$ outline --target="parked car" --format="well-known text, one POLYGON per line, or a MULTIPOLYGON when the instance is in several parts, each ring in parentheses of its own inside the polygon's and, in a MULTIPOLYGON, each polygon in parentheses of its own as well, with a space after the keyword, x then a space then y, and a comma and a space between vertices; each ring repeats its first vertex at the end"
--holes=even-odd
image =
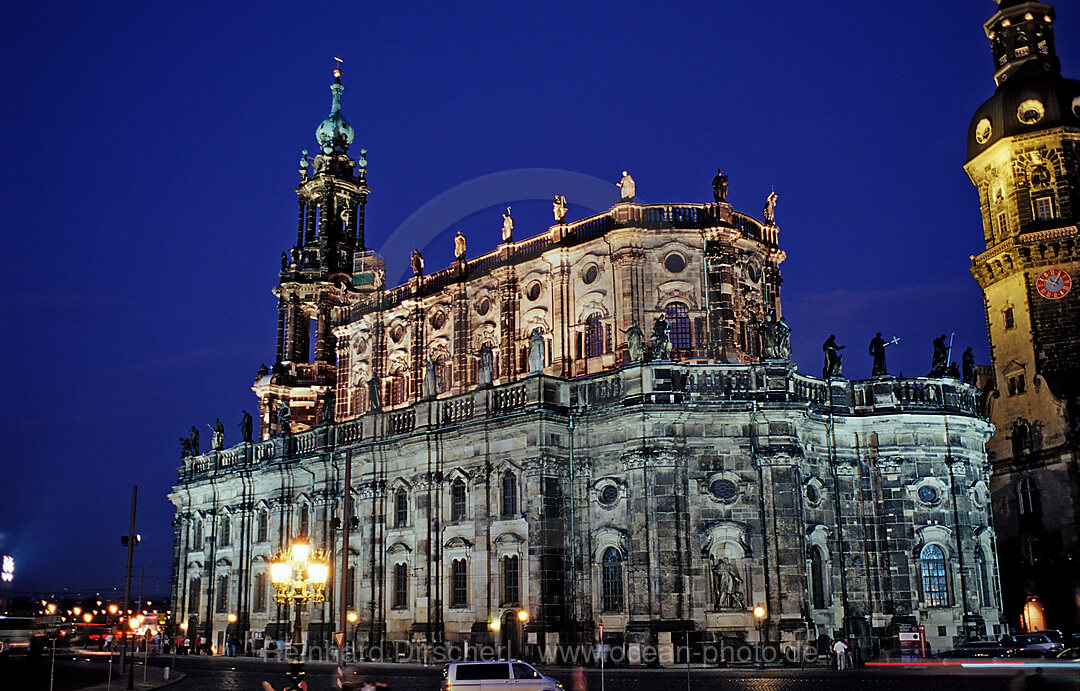
POLYGON ((1011 636, 1012 652, 1013 656, 1022 657, 1044 657, 1048 654, 1055 654, 1064 648, 1063 644, 1056 642, 1046 633, 1026 633, 1011 636))
POLYGON ((947 659, 954 658, 962 658, 966 659, 979 658, 1001 658, 1010 656, 1010 651, 1007 647, 996 641, 974 641, 963 644, 954 649, 938 653, 935 657, 947 659))
POLYGON ((1068 662, 1070 661, 1080 663, 1080 647, 1071 647, 1063 650, 1055 655, 1054 659, 1061 661, 1068 662))
POLYGON ((510 661, 478 662, 456 662, 445 665, 443 672, 443 691, 467 690, 472 691, 494 691, 502 689, 517 691, 564 691, 562 684, 554 679, 544 676, 529 664, 515 660, 510 661))

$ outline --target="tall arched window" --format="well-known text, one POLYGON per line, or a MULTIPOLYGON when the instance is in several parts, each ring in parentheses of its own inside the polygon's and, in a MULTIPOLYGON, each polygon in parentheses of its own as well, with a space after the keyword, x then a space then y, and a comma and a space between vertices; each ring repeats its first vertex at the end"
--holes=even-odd
POLYGON ((519 580, 519 560, 517 555, 511 556, 503 556, 502 562, 503 596, 501 605, 505 606, 511 606, 518 605, 520 600, 519 580))
POLYGON ((268 512, 264 509, 259 509, 257 516, 257 542, 265 542, 268 538, 268 512))
POLYGON ((221 538, 220 543, 223 547, 231 544, 231 520, 229 516, 223 516, 221 526, 221 538))
POLYGON ((992 607, 994 599, 988 572, 986 560, 982 548, 977 547, 975 556, 976 570, 979 586, 979 598, 981 606, 986 607, 992 607))
POLYGON ((408 525, 408 497, 407 493, 402 487, 395 491, 394 495, 395 519, 394 523, 395 527, 403 527, 408 525))
POLYGON ((451 607, 465 607, 467 604, 467 597, 468 593, 467 584, 467 564, 465 559, 457 559, 452 561, 451 567, 451 607))
POLYGON ((1039 492, 1032 478, 1028 477, 1023 477, 1018 484, 1019 506, 1019 513, 1022 515, 1036 515, 1041 511, 1039 492))
POLYGON ((408 595, 408 568, 406 563, 397 563, 394 568, 393 589, 393 603, 392 607, 395 609, 404 609, 407 607, 408 595))
POLYGON ((193 524, 192 535, 192 550, 198 550, 202 549, 203 538, 202 523, 201 519, 196 519, 193 524))
POLYGON ((306 504, 299 507, 298 530, 298 534, 304 536, 308 536, 310 525, 310 515, 309 508, 306 504))
POLYGON ((927 544, 920 553, 920 562, 924 601, 927 607, 947 606, 948 602, 947 568, 944 552, 937 544, 927 544))
POLYGON ((253 590, 254 590, 254 611, 261 612, 266 611, 267 605, 267 576, 265 572, 260 572, 255 575, 253 590))
POLYGON ((810 547, 810 571, 811 593, 811 604, 814 609, 824 609, 826 606, 825 599, 825 588, 823 559, 821 549, 815 545, 810 547))
POLYGON ((466 516, 466 487, 464 481, 459 478, 454 480, 451 486, 451 521, 463 520, 466 516))
POLYGON ((673 349, 690 349, 692 345, 691 340, 691 325, 686 304, 679 302, 671 302, 664 309, 666 319, 669 323, 669 339, 673 349))
POLYGON ((518 497, 516 477, 512 472, 506 472, 502 478, 502 516, 506 517, 510 517, 518 513, 518 497))
POLYGON ((601 316, 599 313, 593 313, 586 319, 585 342, 585 356, 588 358, 599 356, 605 353, 605 334, 601 316))
POLYGON ((604 552, 602 558, 602 580, 602 610, 606 612, 615 612, 622 611, 624 607, 623 594, 623 577, 622 554, 614 547, 608 547, 604 552))

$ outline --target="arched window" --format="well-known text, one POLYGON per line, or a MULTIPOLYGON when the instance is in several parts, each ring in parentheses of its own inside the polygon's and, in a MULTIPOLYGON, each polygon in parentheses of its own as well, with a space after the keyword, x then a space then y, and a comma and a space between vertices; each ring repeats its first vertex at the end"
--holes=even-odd
POLYGON ((810 547, 810 573, 811 595, 811 604, 814 609, 824 609, 826 606, 824 572, 823 559, 821 549, 815 545, 810 547))
POLYGON ((1033 480, 1029 477, 1023 477, 1018 484, 1019 508, 1019 514, 1033 516, 1039 514, 1041 510, 1039 492, 1033 480))
POLYGON ((513 606, 518 605, 520 601, 519 578, 519 558, 515 555, 513 556, 504 556, 502 560, 502 569, 503 591, 502 606, 513 606))
POLYGON ((257 542, 265 542, 268 538, 268 512, 264 509, 259 509, 257 516, 257 542))
POLYGON ((459 478, 454 480, 451 486, 451 521, 463 520, 466 516, 466 487, 464 481, 459 478))
POLYGON ((927 544, 920 553, 922 583, 925 606, 930 607, 948 606, 947 568, 944 552, 937 544, 927 544))
POLYGON ((393 592, 393 603, 392 607, 395 609, 404 609, 407 607, 408 593, 408 571, 407 564, 403 563, 398 563, 394 565, 393 592))
POLYGON ((254 611, 261 612, 265 611, 267 606, 267 575, 263 571, 255 575, 253 590, 254 590, 254 611))
POLYGON ((988 572, 986 561, 982 548, 977 547, 975 556, 976 570, 979 586, 979 598, 981 606, 986 607, 992 607, 994 599, 988 572))
POLYGON ((192 535, 192 550, 201 550, 203 541, 202 523, 201 519, 196 519, 193 524, 192 535))
POLYGON ((216 602, 215 613, 226 613, 228 606, 228 599, 229 575, 219 575, 217 581, 216 602))
POLYGON ((518 512, 518 497, 516 477, 512 472, 506 472, 502 478, 502 516, 509 517, 516 515, 518 512))
POLYGON ((225 546, 231 544, 231 521, 229 516, 222 516, 221 533, 221 538, 220 545, 225 546))
POLYGON ((463 559, 452 560, 451 569, 451 607, 465 607, 467 604, 467 597, 468 593, 467 584, 467 562, 463 559))
POLYGON ((669 339, 673 349, 690 349, 692 345, 691 340, 691 326, 687 306, 680 302, 671 302, 664 309, 666 319, 669 323, 669 339))
POLYGON ((310 525, 310 515, 309 508, 306 504, 299 507, 298 528, 298 534, 304 536, 308 536, 310 525))
POLYGON ((402 488, 398 488, 394 494, 394 511, 395 519, 394 523, 395 527, 403 527, 408 525, 408 497, 407 492, 402 488))
POLYGON ((599 356, 605 353, 605 332, 600 313, 593 313, 586 320, 585 343, 585 356, 588 358, 599 356))
POLYGON ((608 547, 602 555, 602 610, 606 612, 615 612, 622 611, 624 607, 623 596, 623 577, 622 554, 614 547, 608 547))

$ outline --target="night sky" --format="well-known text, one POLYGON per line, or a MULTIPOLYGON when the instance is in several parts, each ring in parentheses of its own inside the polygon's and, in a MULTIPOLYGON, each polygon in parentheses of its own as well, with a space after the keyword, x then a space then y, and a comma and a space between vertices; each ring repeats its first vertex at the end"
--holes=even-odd
MULTIPOLYGON (((297 171, 301 148, 315 153, 314 129, 329 111, 332 56, 343 58, 343 110, 369 160, 368 246, 386 249, 391 280, 406 270, 408 248, 421 246, 430 273, 449 264, 454 230, 464 231, 473 257, 499 243, 502 206, 513 205, 518 240, 547 230, 553 193, 566 194, 572 221, 616 203, 621 170, 635 176, 639 202, 707 202, 717 166, 730 176, 729 202, 760 219, 764 197, 775 186, 784 275, 783 306, 800 370, 820 375, 822 342, 831 332, 845 345, 845 376, 869 376, 868 342, 876 330, 902 340, 887 352, 892 373, 926 374, 934 335, 956 332, 957 354, 969 344, 984 364, 988 355, 981 295, 967 268, 983 246, 977 196, 962 170, 969 117, 994 91, 992 59, 981 25, 997 10, 993 1, 640 3, 359 3, 346 0, 331 3, 3 3, 0 9, 3 270, 0 274, 4 384, 0 473, 0 551, 16 556, 16 589, 24 591, 121 589, 131 486, 139 485, 135 588, 142 572, 147 594, 166 594, 171 554, 169 487, 176 481, 180 435, 197 424, 206 450, 215 416, 226 424, 226 446, 236 444, 241 410, 258 408, 250 386, 260 362, 272 363, 276 323, 274 287, 281 253, 295 239, 297 171)), ((1055 33, 1066 76, 1080 75, 1080 8, 1061 2, 1055 33)))

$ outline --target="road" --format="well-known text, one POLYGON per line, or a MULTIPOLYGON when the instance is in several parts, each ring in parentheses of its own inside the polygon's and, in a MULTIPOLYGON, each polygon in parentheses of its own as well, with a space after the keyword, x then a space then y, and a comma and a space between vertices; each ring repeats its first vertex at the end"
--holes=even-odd
MULTIPOLYGON (((849 672, 838 672, 825 669, 690 669, 689 676, 684 668, 666 669, 619 668, 606 670, 603 687, 607 691, 680 691, 684 689, 731 689, 739 691, 800 691, 804 689, 827 689, 831 691, 872 688, 882 691, 1008 691, 1043 688, 1075 691, 1080 680, 1080 666, 1069 669, 1045 669, 1045 685, 1030 682, 1033 665, 1022 668, 989 669, 931 668, 875 668, 849 672)), ((177 656, 173 670, 185 674, 183 679, 164 687, 170 691, 260 691, 264 679, 280 690, 286 685, 287 663, 249 658, 177 656)), ((349 679, 356 682, 364 676, 387 683, 389 691, 436 691, 441 679, 441 667, 384 663, 349 667, 349 679)), ((68 651, 57 656, 54 691, 71 691, 107 681, 107 657, 68 651)), ((48 658, 33 660, 17 658, 0 662, 0 689, 16 691, 48 691, 50 665, 48 658)), ((308 691, 332 691, 337 668, 328 662, 306 663, 308 691)), ((148 681, 162 682, 164 665, 174 665, 172 657, 154 657, 145 673, 148 681)), ((562 682, 571 691, 572 668, 552 666, 541 670, 562 682)), ((591 669, 585 672, 589 691, 601 690, 600 670, 591 669)), ((118 668, 113 664, 113 690, 127 687, 118 676, 118 668)), ((136 667, 136 679, 141 681, 144 669, 136 667)))

